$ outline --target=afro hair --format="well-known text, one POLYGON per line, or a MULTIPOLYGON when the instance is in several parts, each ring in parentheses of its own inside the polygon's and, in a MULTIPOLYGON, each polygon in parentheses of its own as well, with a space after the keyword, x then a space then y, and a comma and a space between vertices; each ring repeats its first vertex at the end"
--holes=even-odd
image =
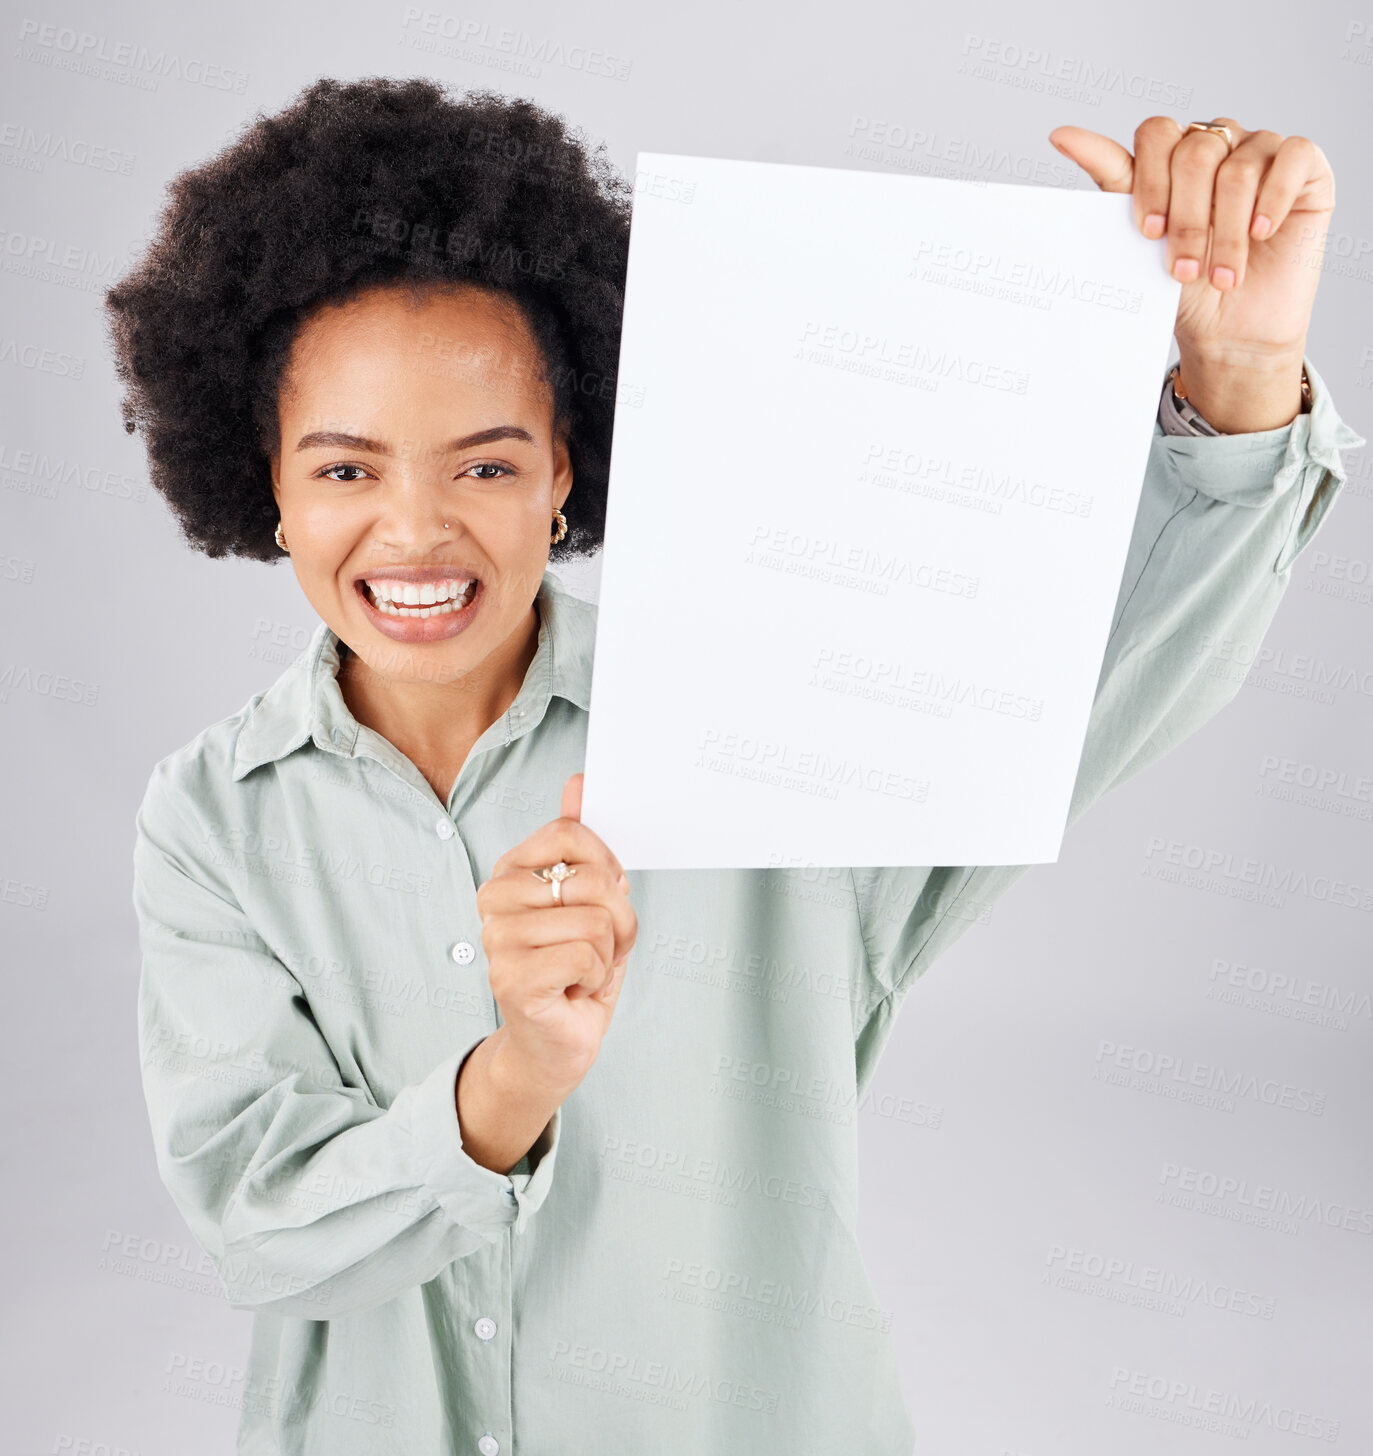
POLYGON ((578 505, 552 558, 587 556, 602 546, 633 187, 563 119, 525 100, 477 90, 455 100, 435 80, 376 77, 347 82, 319 78, 276 115, 259 115, 225 151, 174 178, 153 240, 134 266, 104 297, 127 430, 144 435, 151 480, 172 508, 190 545, 208 555, 279 561, 269 459, 278 442, 277 397, 296 331, 316 308, 370 286, 403 281, 416 288, 465 281, 500 290, 517 301, 542 350, 558 428, 566 428, 578 505))

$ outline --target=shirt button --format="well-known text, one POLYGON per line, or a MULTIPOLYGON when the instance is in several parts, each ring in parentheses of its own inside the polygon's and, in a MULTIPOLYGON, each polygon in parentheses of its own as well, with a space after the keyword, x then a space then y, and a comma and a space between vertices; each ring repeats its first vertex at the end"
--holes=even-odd
POLYGON ((471 943, 461 939, 453 945, 450 952, 452 959, 459 964, 468 964, 475 958, 475 950, 471 943))
POLYGON ((496 1456, 499 1451, 499 1443, 493 1435, 489 1433, 482 1435, 477 1442, 477 1448, 482 1456, 496 1456))
POLYGON ((473 1328, 477 1336, 484 1341, 489 1340, 495 1335, 497 1327, 494 1321, 487 1317, 481 1317, 475 1321, 473 1328))
POLYGON ((447 840, 454 836, 455 830, 451 821, 446 815, 437 820, 435 826, 438 837, 442 840, 447 840))

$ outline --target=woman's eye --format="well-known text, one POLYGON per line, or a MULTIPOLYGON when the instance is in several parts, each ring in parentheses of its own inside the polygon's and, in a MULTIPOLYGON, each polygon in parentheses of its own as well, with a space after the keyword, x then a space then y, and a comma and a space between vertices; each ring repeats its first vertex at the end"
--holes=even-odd
POLYGON ((341 464, 326 468, 319 473, 321 477, 337 480, 341 483, 353 483, 359 476, 352 477, 346 480, 342 480, 331 472, 338 471, 356 471, 366 474, 362 466, 341 464))
MULTIPOLYGON (((508 468, 491 462, 482 462, 469 468, 473 470, 493 470, 498 471, 504 474, 514 474, 508 468)), ((488 480, 497 478, 496 476, 484 475, 476 478, 488 480)))

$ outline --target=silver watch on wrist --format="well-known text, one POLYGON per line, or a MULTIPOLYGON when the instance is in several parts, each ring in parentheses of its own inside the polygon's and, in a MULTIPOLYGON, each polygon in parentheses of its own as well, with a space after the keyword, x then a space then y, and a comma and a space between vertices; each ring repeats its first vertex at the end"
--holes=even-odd
MULTIPOLYGON (((1160 423, 1165 433, 1177 435, 1198 434, 1209 436, 1218 436, 1224 433, 1212 426, 1178 388, 1179 365, 1175 364, 1169 371, 1163 390, 1160 406, 1160 423)), ((1312 407, 1312 391, 1304 364, 1301 379, 1301 413, 1308 413, 1312 407)))

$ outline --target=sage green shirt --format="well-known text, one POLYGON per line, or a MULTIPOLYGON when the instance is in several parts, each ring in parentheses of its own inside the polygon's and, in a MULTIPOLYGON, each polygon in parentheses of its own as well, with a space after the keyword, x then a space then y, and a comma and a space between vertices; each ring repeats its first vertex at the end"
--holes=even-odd
MULTIPOLYGON (((550 571, 538 591, 538 647, 515 702, 477 741, 444 803, 402 753, 351 715, 338 688, 339 639, 322 623, 304 653, 270 688, 157 764, 137 815, 134 895, 144 953, 137 1014, 144 1082, 159 1171, 234 1308, 253 1312, 251 1354, 241 1386, 240 1452, 258 1456, 802 1456, 908 1456, 914 1446, 888 1330, 857 1246, 857 1117, 894 1017, 912 983, 1027 867, 972 867, 635 871, 639 934, 613 1021, 592 1070, 552 1119, 544 1142, 508 1177, 479 1166, 462 1149, 453 1088, 462 1057, 501 1022, 489 988, 475 893, 500 855, 558 814, 564 780, 582 768, 597 608, 566 593, 550 571)), ((1210 438, 1155 435, 1068 820, 1193 732, 1236 694, 1303 550, 1344 482, 1339 448, 1360 445, 1308 362, 1315 408, 1278 431, 1210 438)))

